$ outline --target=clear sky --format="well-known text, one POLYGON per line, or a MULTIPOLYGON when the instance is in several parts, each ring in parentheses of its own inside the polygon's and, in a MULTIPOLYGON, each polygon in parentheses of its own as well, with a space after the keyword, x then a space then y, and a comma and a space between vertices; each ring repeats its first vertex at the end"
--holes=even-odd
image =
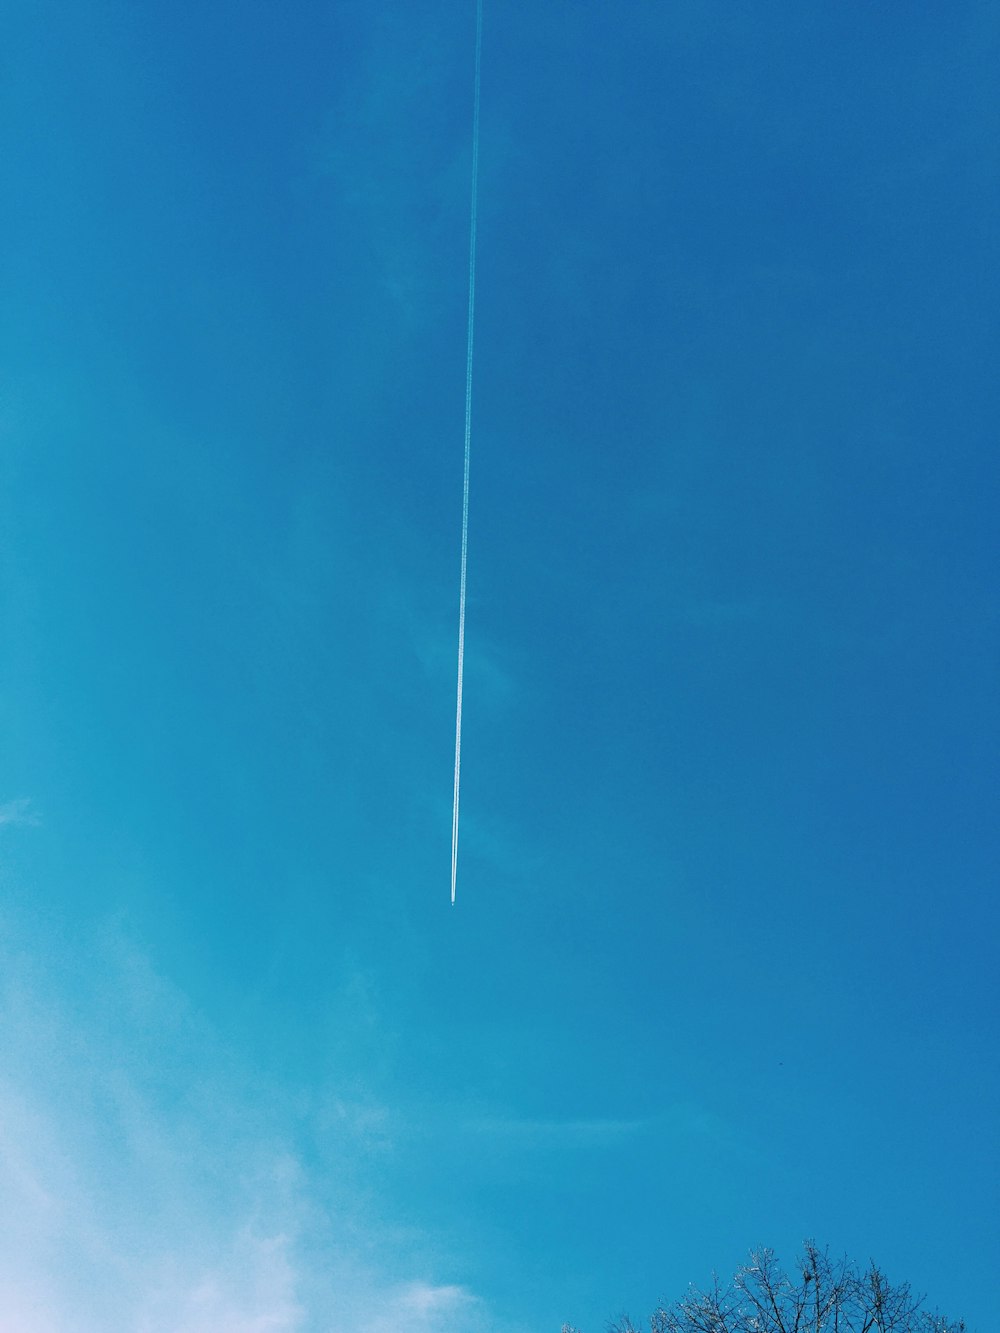
POLYGON ((0 1326, 27 1333, 543 1333, 568 1320, 593 1333, 623 1307, 637 1315, 769 1243, 790 1260, 803 1236, 886 1268, 983 1333, 996 1322, 998 1057, 997 263, 1000 23, 988 0, 925 4, 486 0, 461 849, 456 907, 449 892, 474 32, 474 0, 87 0, 13 0, 5 13, 2 74, 0 640, 0 1326))

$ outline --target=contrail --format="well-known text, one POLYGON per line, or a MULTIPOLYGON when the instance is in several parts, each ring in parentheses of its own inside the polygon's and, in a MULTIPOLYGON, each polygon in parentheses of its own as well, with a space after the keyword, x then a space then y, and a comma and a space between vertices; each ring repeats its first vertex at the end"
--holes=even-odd
POLYGON ((469 494, 475 293, 481 61, 483 0, 477 0, 473 134, 471 185, 466 383, 465 390, 464 458, 458 645, 454 784, 451 865, 451 904, 455 904, 456 892, 459 812, 466 601, 469 494))

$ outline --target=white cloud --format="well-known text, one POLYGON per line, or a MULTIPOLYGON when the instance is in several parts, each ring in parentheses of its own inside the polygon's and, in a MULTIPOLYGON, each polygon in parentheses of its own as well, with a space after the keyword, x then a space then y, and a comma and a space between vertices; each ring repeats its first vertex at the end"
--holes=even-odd
POLYGON ((388 1294, 383 1307, 363 1327, 363 1333, 452 1333, 463 1333, 474 1328, 483 1327, 475 1298, 464 1287, 452 1285, 433 1285, 420 1280, 402 1286, 397 1290, 388 1294))
POLYGON ((139 952, 113 936, 77 975, 65 958, 56 966, 67 1000, 20 939, 17 948, 0 946, 0 1041, 6 1054, 0 1073, 0 1326, 31 1333, 470 1333, 498 1327, 471 1292, 436 1273, 428 1238, 390 1227, 365 1199, 349 1197, 337 1178, 337 1161, 382 1140, 388 1116, 373 1100, 357 1094, 325 1102, 317 1129, 332 1146, 323 1178, 315 1180, 289 1138, 297 1116, 292 1096, 245 1074, 175 987, 156 974, 139 952))
POLYGON ((399 1297, 399 1304, 401 1309, 415 1312, 424 1316, 439 1311, 453 1309, 468 1302, 470 1298, 463 1288, 455 1286, 431 1286, 425 1283, 417 1282, 406 1286, 399 1297))
POLYGON ((301 1328, 305 1312, 296 1297, 298 1278, 291 1253, 291 1240, 285 1235, 263 1236, 254 1234, 248 1225, 231 1238, 222 1262, 201 1271, 182 1273, 167 1265, 156 1290, 147 1299, 136 1326, 144 1333, 158 1333, 169 1328, 188 1333, 290 1333, 301 1328))

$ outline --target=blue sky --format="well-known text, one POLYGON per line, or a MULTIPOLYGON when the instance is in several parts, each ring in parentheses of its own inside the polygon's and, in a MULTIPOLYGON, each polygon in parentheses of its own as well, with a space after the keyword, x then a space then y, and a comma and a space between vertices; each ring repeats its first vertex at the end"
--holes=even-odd
POLYGON ((995 1308, 998 1075, 996 448, 997 23, 989 5, 769 5, 486 2, 459 903, 448 905, 461 482, 474 7, 473 3, 34 3, 9 7, 3 80, 2 599, 0 822, 0 1311, 19 1331, 533 1333, 570 1320, 590 1332, 735 1267, 761 1242, 790 1258, 804 1236, 885 1268, 984 1331, 995 1308))

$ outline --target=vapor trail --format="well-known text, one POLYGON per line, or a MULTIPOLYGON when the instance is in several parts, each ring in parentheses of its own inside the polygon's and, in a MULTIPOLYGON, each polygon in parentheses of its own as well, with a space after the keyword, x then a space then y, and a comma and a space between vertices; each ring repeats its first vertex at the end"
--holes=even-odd
POLYGON ((451 904, 455 903, 456 891, 459 813, 466 601, 470 458, 476 259, 478 174, 481 65, 483 0, 477 0, 473 133, 471 184, 468 299, 464 439, 464 464, 458 642, 454 785, 451 866, 451 904))

